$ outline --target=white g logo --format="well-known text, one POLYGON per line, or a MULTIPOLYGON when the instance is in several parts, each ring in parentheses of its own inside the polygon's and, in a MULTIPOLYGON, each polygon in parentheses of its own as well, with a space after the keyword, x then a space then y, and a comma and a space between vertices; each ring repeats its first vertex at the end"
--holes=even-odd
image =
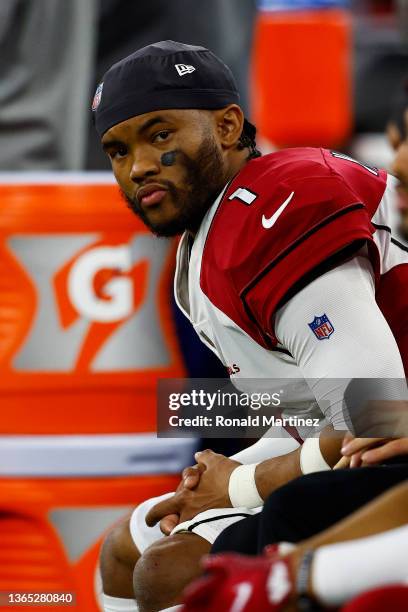
POLYGON ((124 273, 131 268, 131 256, 129 247, 124 245, 110 247, 106 246, 94 248, 80 256, 72 267, 68 279, 68 293, 73 305, 83 317, 96 322, 109 323, 123 319, 132 313, 133 301, 133 290, 131 278, 112 278, 104 287, 104 292, 109 296, 109 300, 100 299, 93 290, 93 280, 97 272, 102 269, 114 269, 124 273))

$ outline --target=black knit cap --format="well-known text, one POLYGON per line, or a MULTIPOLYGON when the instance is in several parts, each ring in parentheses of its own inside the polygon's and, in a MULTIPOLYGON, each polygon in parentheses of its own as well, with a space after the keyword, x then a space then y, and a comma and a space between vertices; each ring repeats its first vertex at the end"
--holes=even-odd
MULTIPOLYGON (((106 73, 95 94, 92 106, 95 125, 100 137, 113 126, 132 117, 152 111, 170 109, 202 109, 213 110, 222 108, 232 103, 239 103, 239 95, 236 83, 230 69, 207 48, 167 40, 155 43, 140 49, 112 66, 106 73)), ((255 129, 245 120, 245 131, 255 129)))

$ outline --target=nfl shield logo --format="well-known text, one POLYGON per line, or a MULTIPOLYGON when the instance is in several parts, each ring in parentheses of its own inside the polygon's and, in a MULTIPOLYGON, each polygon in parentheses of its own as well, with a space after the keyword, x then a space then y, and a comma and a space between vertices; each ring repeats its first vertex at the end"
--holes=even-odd
POLYGON ((100 83, 98 86, 93 99, 92 107, 92 111, 96 111, 99 105, 101 100, 103 87, 103 83, 100 83))
POLYGON ((307 324, 308 325, 318 340, 328 339, 332 334, 334 332, 334 328, 326 314, 322 314, 324 315, 318 317, 316 316, 312 322, 307 324))

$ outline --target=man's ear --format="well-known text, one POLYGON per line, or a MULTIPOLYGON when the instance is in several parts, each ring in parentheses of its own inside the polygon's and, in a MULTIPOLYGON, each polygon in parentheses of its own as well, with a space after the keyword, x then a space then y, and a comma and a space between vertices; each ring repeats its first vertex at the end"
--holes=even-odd
POLYGON ((388 140, 391 146, 396 151, 402 142, 402 136, 397 126, 394 122, 389 122, 386 128, 386 132, 388 140))
POLYGON ((242 132, 244 120, 244 115, 242 110, 237 104, 232 104, 224 108, 214 111, 214 115, 219 142, 223 148, 228 149, 235 147, 237 144, 242 132))

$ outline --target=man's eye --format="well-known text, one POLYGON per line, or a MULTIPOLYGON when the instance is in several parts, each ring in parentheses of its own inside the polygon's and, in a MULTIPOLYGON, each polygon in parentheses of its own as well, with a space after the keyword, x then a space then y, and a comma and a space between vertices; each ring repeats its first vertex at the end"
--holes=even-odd
POLYGON ((109 153, 109 157, 110 155, 111 159, 119 159, 125 157, 127 153, 127 148, 125 147, 119 147, 119 148, 112 150, 109 153))
POLYGON ((162 130, 154 135, 153 140, 153 142, 162 142, 166 140, 169 136, 170 135, 170 131, 166 130, 162 130))

